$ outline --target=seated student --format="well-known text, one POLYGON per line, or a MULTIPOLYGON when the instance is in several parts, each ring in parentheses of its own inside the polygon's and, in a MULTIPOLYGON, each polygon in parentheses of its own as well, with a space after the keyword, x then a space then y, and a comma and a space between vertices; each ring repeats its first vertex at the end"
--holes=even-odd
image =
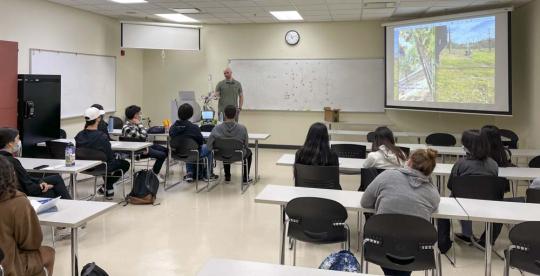
POLYGON ((481 133, 486 136, 490 147, 489 155, 498 165, 498 167, 511 167, 516 166, 511 163, 511 152, 506 148, 504 146, 502 142, 502 138, 498 127, 491 125, 486 125, 481 128, 481 133))
MULTIPOLYGON (((242 125, 237 123, 235 119, 237 111, 235 106, 231 105, 227 105, 224 110, 225 120, 222 124, 217 125, 212 131, 208 139, 207 144, 209 150, 211 151, 214 147, 214 143, 217 138, 225 138, 234 139, 240 141, 244 144, 244 157, 248 162, 248 170, 246 173, 244 165, 242 167, 242 176, 244 182, 248 182, 253 181, 248 177, 252 161, 252 153, 248 146, 249 146, 248 137, 248 133, 246 127, 242 125)), ((225 181, 230 181, 231 177, 230 168, 230 164, 224 164, 225 177, 225 181)))
POLYGON ((314 123, 309 130, 304 145, 296 152, 295 163, 306 165, 323 166, 339 166, 339 160, 337 154, 330 148, 329 139, 327 128, 323 123, 314 123))
POLYGON ((2 263, 5 275, 23 275, 34 276, 53 275, 54 260, 55 252, 53 248, 41 245, 43 237, 38 218, 34 210, 26 196, 17 190, 17 182, 13 166, 8 159, 0 155, 0 247, 4 253, 4 259, 2 263))
MULTIPOLYGON (((142 141, 146 141, 148 137, 147 130, 144 126, 141 121, 141 107, 134 105, 126 107, 125 111, 126 121, 122 129, 122 136, 124 137, 138 139, 142 141)), ((153 158, 156 160, 153 166, 153 172, 157 175, 160 182, 164 181, 159 175, 161 169, 164 162, 168 156, 168 149, 160 145, 155 144, 148 148, 146 155, 151 158, 153 158)))
POLYGON ((392 132, 389 128, 385 127, 378 127, 374 132, 375 138, 372 144, 372 152, 369 153, 363 165, 364 168, 391 169, 395 168, 399 168, 403 166, 406 159, 406 156, 400 148, 395 145, 394 137, 392 132))
POLYGON ((115 159, 108 136, 97 129, 101 119, 99 110, 93 107, 86 109, 84 114, 86 123, 84 129, 77 134, 75 138, 77 148, 85 148, 92 149, 103 152, 106 156, 107 160, 107 168, 108 172, 115 172, 114 174, 110 174, 107 178, 105 190, 103 186, 97 191, 101 194, 105 194, 106 199, 111 199, 114 195, 114 188, 113 184, 120 179, 121 175, 117 170, 122 170, 124 173, 128 171, 130 167, 130 163, 125 160, 115 159))
MULTIPOLYGON (((193 109, 191 105, 187 103, 183 103, 178 110, 178 120, 170 127, 169 131, 170 139, 181 136, 193 139, 199 146, 199 154, 201 158, 208 157, 210 166, 209 170, 210 174, 210 179, 214 180, 218 178, 218 176, 213 174, 213 166, 212 153, 208 149, 207 145, 204 144, 204 140, 200 128, 189 121, 189 120, 193 115, 193 109)), ((192 182, 194 178, 195 164, 186 164, 186 169, 187 173, 184 177, 184 180, 188 182, 192 182)), ((200 179, 207 180, 207 170, 205 169, 199 171, 200 179)))
POLYGON ((104 133, 109 137, 108 126, 108 124, 104 119, 105 112, 103 106, 99 104, 93 104, 91 107, 97 108, 100 112, 100 117, 101 119, 98 126, 98 130, 104 133))
MULTIPOLYGON (((395 170, 386 170, 376 177, 367 188, 362 197, 361 206, 365 208, 374 208, 377 214, 400 214, 416 216, 424 219, 430 222, 432 213, 437 210, 440 200, 439 193, 437 187, 433 184, 430 176, 436 165, 437 151, 430 149, 420 149, 413 152, 403 168, 399 168, 395 170)), ((381 267, 386 275, 410 275, 412 272, 404 271, 398 271, 381 267)))
MULTIPOLYGON (((451 171, 449 183, 453 177, 460 176, 498 176, 498 165, 493 159, 489 157, 489 144, 486 136, 477 130, 468 130, 462 133, 461 141, 467 156, 458 160, 454 165, 451 171)), ((439 228, 439 246, 444 254, 450 247, 451 243, 449 240, 449 221, 445 220, 438 220, 439 228)), ((454 236, 467 243, 471 243, 473 240, 472 221, 460 221, 462 230, 462 234, 457 234, 454 236)), ((493 228, 493 244, 501 229, 500 224, 495 224, 493 228)), ((483 245, 485 232, 480 240, 476 240, 478 244, 483 245)))
POLYGON ((4 156, 9 162, 11 162, 15 170, 19 185, 19 190, 29 196, 53 198, 59 196, 64 199, 72 199, 61 176, 57 175, 51 175, 40 178, 30 176, 18 159, 14 157, 19 151, 21 146, 21 142, 19 138, 19 134, 18 130, 9 128, 0 128, 0 156, 4 156))

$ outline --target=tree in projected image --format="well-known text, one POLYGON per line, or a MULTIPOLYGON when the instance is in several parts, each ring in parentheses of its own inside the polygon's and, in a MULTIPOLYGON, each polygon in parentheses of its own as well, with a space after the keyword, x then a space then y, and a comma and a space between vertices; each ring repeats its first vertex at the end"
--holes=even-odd
POLYGON ((398 73, 398 95, 399 100, 419 101, 433 101, 435 98, 435 28, 418 28, 399 31, 399 38, 398 73))

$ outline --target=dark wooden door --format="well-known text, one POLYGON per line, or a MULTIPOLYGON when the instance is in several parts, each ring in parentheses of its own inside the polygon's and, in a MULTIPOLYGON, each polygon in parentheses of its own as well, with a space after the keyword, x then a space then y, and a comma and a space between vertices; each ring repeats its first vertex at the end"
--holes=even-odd
POLYGON ((17 80, 18 74, 18 42, 2 41, 0 39, 0 127, 8 127, 17 128, 17 80))

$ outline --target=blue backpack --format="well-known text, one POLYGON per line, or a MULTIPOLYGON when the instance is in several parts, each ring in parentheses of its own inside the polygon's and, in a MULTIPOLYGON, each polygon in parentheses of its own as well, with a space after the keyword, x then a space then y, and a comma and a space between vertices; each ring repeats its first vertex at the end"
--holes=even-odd
POLYGON ((361 273, 361 268, 360 264, 354 255, 354 254, 347 250, 343 250, 337 253, 333 253, 326 258, 320 265, 319 269, 331 270, 335 271, 352 272, 361 273))

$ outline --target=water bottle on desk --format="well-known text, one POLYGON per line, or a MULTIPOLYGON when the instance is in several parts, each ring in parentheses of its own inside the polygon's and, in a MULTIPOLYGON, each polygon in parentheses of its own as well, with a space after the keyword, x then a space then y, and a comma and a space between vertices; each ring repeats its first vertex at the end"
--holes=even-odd
POLYGON ((111 133, 113 132, 114 128, 114 119, 111 115, 111 117, 109 117, 108 122, 108 132, 111 133))
POLYGON ((65 150, 65 165, 66 167, 70 167, 75 166, 75 153, 76 149, 74 144, 70 142, 66 147, 65 150))

